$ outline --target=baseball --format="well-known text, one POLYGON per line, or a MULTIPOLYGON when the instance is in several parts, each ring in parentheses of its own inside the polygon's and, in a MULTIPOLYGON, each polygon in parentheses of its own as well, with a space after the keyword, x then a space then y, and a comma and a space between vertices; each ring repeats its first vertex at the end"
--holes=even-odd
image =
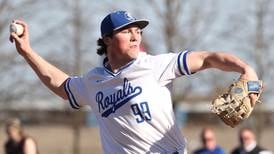
POLYGON ((23 34, 24 29, 22 25, 14 23, 11 23, 10 26, 10 33, 14 32, 19 36, 23 34))

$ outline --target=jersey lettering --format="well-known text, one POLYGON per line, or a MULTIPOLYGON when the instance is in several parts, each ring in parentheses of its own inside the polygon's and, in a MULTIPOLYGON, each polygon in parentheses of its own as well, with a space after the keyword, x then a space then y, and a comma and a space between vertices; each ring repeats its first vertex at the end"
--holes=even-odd
POLYGON ((117 90, 116 92, 106 96, 104 94, 102 91, 97 92, 96 97, 96 101, 98 105, 98 108, 100 113, 102 112, 101 116, 103 117, 107 117, 112 113, 113 113, 118 109, 124 105, 129 101, 142 93, 142 88, 139 86, 133 87, 126 77, 125 79, 124 77, 124 81, 122 89, 117 90))

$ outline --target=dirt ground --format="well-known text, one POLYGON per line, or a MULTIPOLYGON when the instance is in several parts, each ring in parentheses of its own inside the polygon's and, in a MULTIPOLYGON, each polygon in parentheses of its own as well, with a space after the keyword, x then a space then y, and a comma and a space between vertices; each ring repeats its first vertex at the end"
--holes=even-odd
MULTIPOLYGON (((72 150, 73 138, 73 132, 71 128, 66 126, 29 126, 25 128, 26 132, 32 136, 37 140, 39 148, 40 154, 73 154, 72 150)), ((80 139, 80 154, 94 154, 101 153, 101 147, 98 129, 96 128, 81 128, 80 139)), ((227 153, 237 144, 237 129, 232 129, 228 127, 215 127, 211 127, 215 130, 219 145, 220 145, 225 149, 227 153)), ((199 139, 199 135, 202 128, 202 126, 187 126, 181 130, 186 137, 188 141, 188 148, 189 154, 196 148, 200 145, 199 139)), ((274 127, 269 127, 264 130, 261 139, 259 143, 270 150, 274 151, 273 138, 274 140, 274 127)), ((4 142, 6 138, 4 129, 1 126, 0 131, 0 154, 4 154, 3 147, 4 142)))

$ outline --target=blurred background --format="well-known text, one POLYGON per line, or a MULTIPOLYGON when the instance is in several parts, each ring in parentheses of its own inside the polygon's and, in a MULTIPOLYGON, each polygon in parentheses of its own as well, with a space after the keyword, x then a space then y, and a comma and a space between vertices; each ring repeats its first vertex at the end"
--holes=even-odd
POLYGON ((49 91, 38 79, 26 62, 18 55, 13 44, 8 41, 9 35, 9 25, 13 19, 24 19, 29 25, 31 46, 43 57, 70 75, 80 75, 88 71, 102 62, 102 58, 96 54, 96 41, 100 36, 100 22, 110 11, 119 10, 126 10, 139 18, 146 18, 150 20, 149 26, 143 32, 143 44, 145 51, 151 54, 158 54, 170 52, 178 52, 186 49, 195 50, 223 51, 235 54, 255 68, 260 78, 264 81, 265 89, 261 99, 263 103, 257 105, 255 110, 249 119, 236 128, 230 128, 224 125, 214 114, 210 113, 210 101, 227 88, 229 84, 238 78, 238 74, 226 73, 216 70, 210 70, 187 77, 183 77, 174 81, 173 94, 174 108, 178 123, 182 130, 182 134, 186 136, 188 141, 188 151, 191 152, 200 146, 199 136, 202 128, 207 126, 212 127, 215 131, 218 142, 228 154, 238 143, 238 131, 241 127, 248 126, 254 129, 258 142, 268 149, 274 151, 274 146, 272 142, 274 137, 274 105, 272 101, 274 92, 272 87, 274 74, 274 33, 273 29, 274 21, 274 2, 270 0, 206 0, 140 0, 136 1, 122 0, 113 1, 109 0, 94 1, 87 0, 0 0, 0 91, 0 154, 4 154, 3 145, 6 139, 4 124, 5 120, 11 117, 18 117, 24 125, 26 133, 34 137, 37 142, 41 154, 76 154, 101 153, 101 146, 97 124, 91 109, 87 107, 78 111, 71 110, 69 105, 49 91))

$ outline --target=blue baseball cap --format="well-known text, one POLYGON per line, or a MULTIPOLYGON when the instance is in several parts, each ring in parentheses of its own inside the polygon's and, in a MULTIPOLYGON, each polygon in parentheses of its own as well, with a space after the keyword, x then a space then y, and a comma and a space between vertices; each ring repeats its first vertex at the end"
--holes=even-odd
POLYGON ((127 11, 116 11, 112 12, 105 17, 101 23, 101 35, 102 37, 108 34, 110 34, 114 31, 121 29, 126 26, 130 25, 131 24, 135 24, 142 29, 146 27, 149 23, 149 21, 145 19, 137 19, 129 14, 127 11))

